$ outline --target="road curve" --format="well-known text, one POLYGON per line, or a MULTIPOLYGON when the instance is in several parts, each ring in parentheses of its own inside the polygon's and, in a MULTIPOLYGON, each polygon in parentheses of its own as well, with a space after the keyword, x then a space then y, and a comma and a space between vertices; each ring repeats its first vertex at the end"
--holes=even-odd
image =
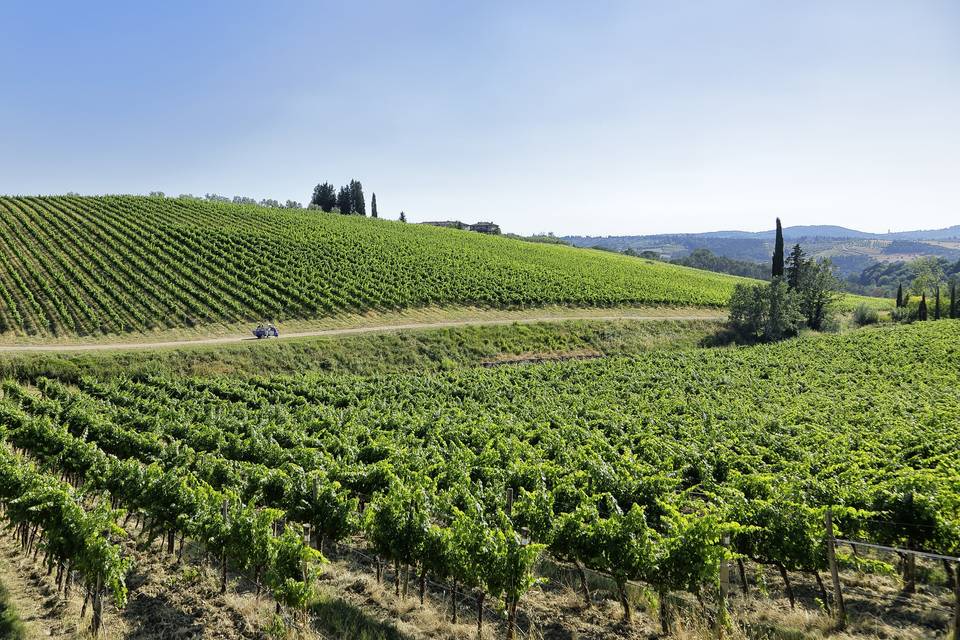
POLYGON ((553 323, 572 321, 615 321, 619 320, 642 321, 719 321, 727 316, 719 312, 714 315, 675 315, 671 316, 631 314, 596 316, 556 316, 484 319, 475 319, 351 327, 284 333, 278 338, 259 340, 251 336, 235 336, 151 342, 118 342, 108 343, 8 345, 0 346, 0 353, 61 352, 115 351, 171 348, 263 342, 313 337, 340 336, 413 330, 437 329, 467 326, 487 326, 517 324, 553 323))

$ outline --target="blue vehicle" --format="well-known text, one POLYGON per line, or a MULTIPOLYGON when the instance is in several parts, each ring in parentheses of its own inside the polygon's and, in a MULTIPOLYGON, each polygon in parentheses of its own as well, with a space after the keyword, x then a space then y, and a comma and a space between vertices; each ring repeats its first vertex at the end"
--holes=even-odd
POLYGON ((279 337, 279 333, 276 327, 272 324, 268 324, 260 323, 253 331, 253 335, 258 339, 274 337, 279 337))

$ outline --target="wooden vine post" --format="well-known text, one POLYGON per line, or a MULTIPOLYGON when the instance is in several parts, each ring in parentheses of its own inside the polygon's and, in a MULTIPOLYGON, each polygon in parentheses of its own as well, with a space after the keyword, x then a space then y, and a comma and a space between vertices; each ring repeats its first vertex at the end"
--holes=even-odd
MULTIPOLYGON (((313 500, 312 503, 312 509, 315 509, 317 504, 319 503, 319 486, 317 478, 313 477, 312 479, 311 492, 313 500)), ((322 553, 324 552, 323 536, 318 536, 319 537, 316 548, 322 553)), ((312 539, 307 541, 308 546, 312 546, 312 539)))
POLYGON ((102 597, 103 583, 102 574, 98 573, 96 578, 94 591, 92 595, 93 610, 92 611, 91 632, 94 637, 98 637, 102 624, 102 597))
POLYGON ((832 511, 827 509, 824 516, 825 520, 826 537, 827 551, 836 604, 836 611, 838 626, 842 629, 846 624, 846 613, 836 559, 835 546, 835 539, 833 534, 832 515, 832 511))
MULTIPOLYGON (((311 540, 312 526, 309 524, 303 524, 303 542, 306 547, 311 547, 311 540)), ((308 580, 308 563, 306 557, 303 562, 303 576, 305 584, 308 580)))
MULTIPOLYGON (((221 594, 226 593, 227 581, 227 566, 226 541, 225 539, 221 559, 221 594)), ((224 499, 222 506, 222 511, 225 533, 229 528, 229 523, 228 500, 224 499)))
MULTIPOLYGON (((728 611, 727 604, 727 600, 729 588, 729 560, 725 557, 721 562, 719 568, 719 591, 718 612, 715 623, 715 634, 718 639, 722 639, 724 635, 724 629, 727 623, 728 611)), ((725 549, 729 548, 730 542, 730 538, 729 534, 725 534, 722 539, 722 543, 725 549)))

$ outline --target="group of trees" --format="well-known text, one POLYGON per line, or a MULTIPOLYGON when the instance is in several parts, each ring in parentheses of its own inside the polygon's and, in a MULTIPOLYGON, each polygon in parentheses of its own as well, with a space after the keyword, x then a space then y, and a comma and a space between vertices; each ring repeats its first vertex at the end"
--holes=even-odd
POLYGON ((943 257, 922 257, 908 261, 880 262, 869 266, 859 273, 848 277, 845 286, 851 292, 880 297, 892 297, 898 288, 902 291, 919 297, 925 292, 932 293, 936 286, 947 287, 960 279, 960 260, 953 262, 943 257))
MULTIPOLYGON (((366 216, 366 205, 362 185, 360 181, 352 179, 348 185, 341 186, 337 191, 332 183, 326 182, 316 185, 310 203, 309 208, 348 215, 357 215, 366 216)), ((377 218, 378 214, 375 192, 371 200, 371 217, 377 218)))
POLYGON ((941 296, 941 287, 939 283, 933 285, 933 302, 929 305, 926 296, 926 290, 921 290, 919 303, 914 307, 911 303, 911 292, 904 293, 902 284, 898 286, 896 298, 896 308, 893 315, 895 320, 906 321, 920 320, 925 321, 929 319, 940 320, 945 316, 951 319, 960 318, 960 302, 957 298, 957 280, 953 279, 949 284, 949 301, 946 311, 944 311, 941 296))
POLYGON ((770 284, 737 285, 730 302, 730 323, 735 332, 743 339, 773 341, 796 335, 803 326, 819 331, 829 327, 832 321, 835 303, 839 296, 840 283, 829 260, 815 260, 808 258, 799 244, 794 246, 788 258, 784 257, 784 244, 781 224, 778 218, 775 246, 772 263, 770 284))
MULTIPOLYGON (((204 200, 212 202, 217 202, 259 206, 268 208, 289 209, 302 209, 302 203, 289 199, 282 203, 275 199, 269 198, 265 198, 258 201, 254 198, 243 196, 233 196, 232 198, 213 193, 208 193, 201 197, 186 193, 176 196, 181 199, 196 200, 204 200)), ((161 198, 167 197, 163 191, 151 191, 148 197, 161 198)))

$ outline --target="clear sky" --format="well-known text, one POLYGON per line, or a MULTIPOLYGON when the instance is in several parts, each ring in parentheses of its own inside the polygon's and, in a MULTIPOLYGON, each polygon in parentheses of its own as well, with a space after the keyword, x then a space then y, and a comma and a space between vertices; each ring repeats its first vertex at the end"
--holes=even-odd
POLYGON ((789 224, 839 224, 875 232, 960 225, 960 4, 957 0, 645 1, 322 2, 50 2, 3 0, 0 6, 0 193, 214 193, 306 201, 314 183, 360 178, 367 192, 376 191, 382 217, 396 217, 402 208, 412 221, 432 219, 494 220, 510 231, 603 234, 770 228, 775 214, 789 224))

